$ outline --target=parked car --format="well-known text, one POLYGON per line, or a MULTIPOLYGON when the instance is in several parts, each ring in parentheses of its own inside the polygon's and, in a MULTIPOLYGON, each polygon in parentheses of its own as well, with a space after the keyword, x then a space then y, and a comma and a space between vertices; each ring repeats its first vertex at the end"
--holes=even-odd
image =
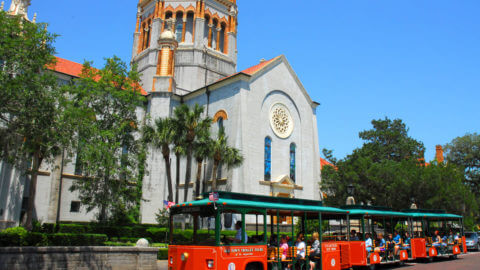
POLYGON ((478 233, 474 232, 465 232, 466 242, 467 249, 470 250, 472 249, 478 251, 480 250, 479 236, 478 233))

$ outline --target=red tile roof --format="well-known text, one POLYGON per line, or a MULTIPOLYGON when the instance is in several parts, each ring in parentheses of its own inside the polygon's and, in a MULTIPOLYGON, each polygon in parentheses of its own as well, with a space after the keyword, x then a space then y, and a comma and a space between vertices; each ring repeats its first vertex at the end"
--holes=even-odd
POLYGON ((229 78, 230 78, 242 73, 245 74, 252 76, 255 73, 260 70, 267 65, 272 62, 280 56, 278 56, 276 57, 271 59, 260 63, 256 65, 235 73, 231 75, 221 78, 215 82, 213 83, 217 83, 229 78))
MULTIPOLYGON (((83 64, 78 63, 65 59, 58 57, 56 57, 56 62, 54 67, 50 67, 48 68, 54 71, 75 77, 79 78, 82 72, 83 64)), ((148 93, 140 86, 142 95, 147 95, 148 93)))
POLYGON ((268 64, 272 62, 280 56, 278 56, 276 57, 266 61, 264 61, 256 65, 243 70, 239 73, 244 73, 249 75, 253 75, 256 72, 260 70, 264 67, 268 65, 268 64))
POLYGON ((320 158, 320 165, 322 170, 324 166, 331 166, 335 168, 336 170, 336 167, 331 163, 326 160, 327 159, 320 158))
POLYGON ((57 72, 65 74, 76 77, 80 77, 82 71, 83 65, 78 63, 74 62, 58 57, 56 57, 56 61, 55 65, 52 69, 57 72))

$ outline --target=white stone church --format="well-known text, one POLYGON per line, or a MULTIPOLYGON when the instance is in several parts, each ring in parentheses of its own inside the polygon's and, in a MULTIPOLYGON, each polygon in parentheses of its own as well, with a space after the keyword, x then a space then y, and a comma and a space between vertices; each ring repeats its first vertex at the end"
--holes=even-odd
MULTIPOLYGON (((237 63, 236 39, 237 35, 237 6, 235 0, 201 0, 195 1, 139 0, 131 63, 137 63, 148 104, 145 108, 140 108, 142 118, 150 115, 152 119, 171 116, 175 107, 182 103, 189 105, 200 104, 214 121, 212 134, 216 134, 220 125, 225 128, 229 144, 241 150, 244 160, 240 167, 229 170, 222 168, 218 177, 219 189, 237 192, 321 200, 319 185, 321 178, 316 113, 317 103, 312 100, 286 59, 283 55, 259 63, 242 71, 236 71, 237 63)), ((74 161, 66 165, 59 156, 54 164, 45 165, 39 176, 35 202, 35 215, 41 222, 54 222, 58 215, 59 221, 90 221, 95 219, 95 211, 88 213, 80 203, 77 194, 69 191, 71 184, 83 178, 74 161)), ((28 200, 28 175, 3 162, 0 165, 0 226, 10 226, 18 223, 28 200)), ((147 160, 148 172, 143 181, 143 201, 141 207, 141 223, 155 223, 155 215, 167 198, 165 165, 160 151, 151 150, 147 160)), ((67 82, 79 76, 82 65, 59 58, 54 70, 61 82, 67 82)), ((213 162, 206 160, 202 180, 210 180, 213 162)), ((190 186, 180 185, 181 195, 184 188, 189 188, 189 199, 193 197, 195 180, 191 179, 190 186)), ((186 158, 182 159, 180 167, 180 180, 184 182, 186 158)), ((172 179, 175 179, 175 162, 172 162, 172 179)), ((192 179, 196 174, 196 166, 192 166, 192 179)))

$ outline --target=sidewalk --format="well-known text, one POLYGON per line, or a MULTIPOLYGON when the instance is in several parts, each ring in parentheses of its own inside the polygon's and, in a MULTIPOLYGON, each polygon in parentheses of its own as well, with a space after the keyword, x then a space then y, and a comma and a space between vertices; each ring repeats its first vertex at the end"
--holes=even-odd
POLYGON ((168 261, 166 260, 157 260, 157 270, 168 270, 168 261))

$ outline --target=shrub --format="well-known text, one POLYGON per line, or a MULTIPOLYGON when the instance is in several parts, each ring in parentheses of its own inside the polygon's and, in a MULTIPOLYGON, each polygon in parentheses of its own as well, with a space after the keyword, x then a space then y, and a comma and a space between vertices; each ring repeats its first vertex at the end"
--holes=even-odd
POLYGON ((48 241, 48 245, 53 246, 103 246, 107 240, 107 236, 103 234, 83 234, 61 233, 55 234, 47 234, 48 241))
POLYGON ((88 232, 88 226, 84 225, 76 224, 60 224, 59 227, 59 231, 57 232, 64 233, 68 233, 83 234, 88 232))
POLYGON ((42 226, 41 232, 51 234, 56 232, 56 224, 50 223, 43 223, 42 226))
POLYGON ((167 228, 162 228, 152 227, 148 229, 147 229, 146 233, 153 241, 154 242, 163 242, 167 239, 168 240, 168 232, 167 228))
POLYGON ((160 260, 167 260, 168 258, 168 248, 160 248, 157 255, 157 259, 160 260))
POLYGON ((134 246, 137 244, 135 243, 130 243, 116 242, 108 241, 104 243, 107 246, 134 246))
POLYGON ((4 230, 0 233, 0 246, 20 246, 24 245, 24 239, 27 233, 27 231, 22 227, 11 227, 13 228, 8 228, 4 230))
POLYGON ((48 240, 47 235, 39 232, 30 232, 26 234, 24 244, 26 246, 47 246, 48 244, 48 240))

